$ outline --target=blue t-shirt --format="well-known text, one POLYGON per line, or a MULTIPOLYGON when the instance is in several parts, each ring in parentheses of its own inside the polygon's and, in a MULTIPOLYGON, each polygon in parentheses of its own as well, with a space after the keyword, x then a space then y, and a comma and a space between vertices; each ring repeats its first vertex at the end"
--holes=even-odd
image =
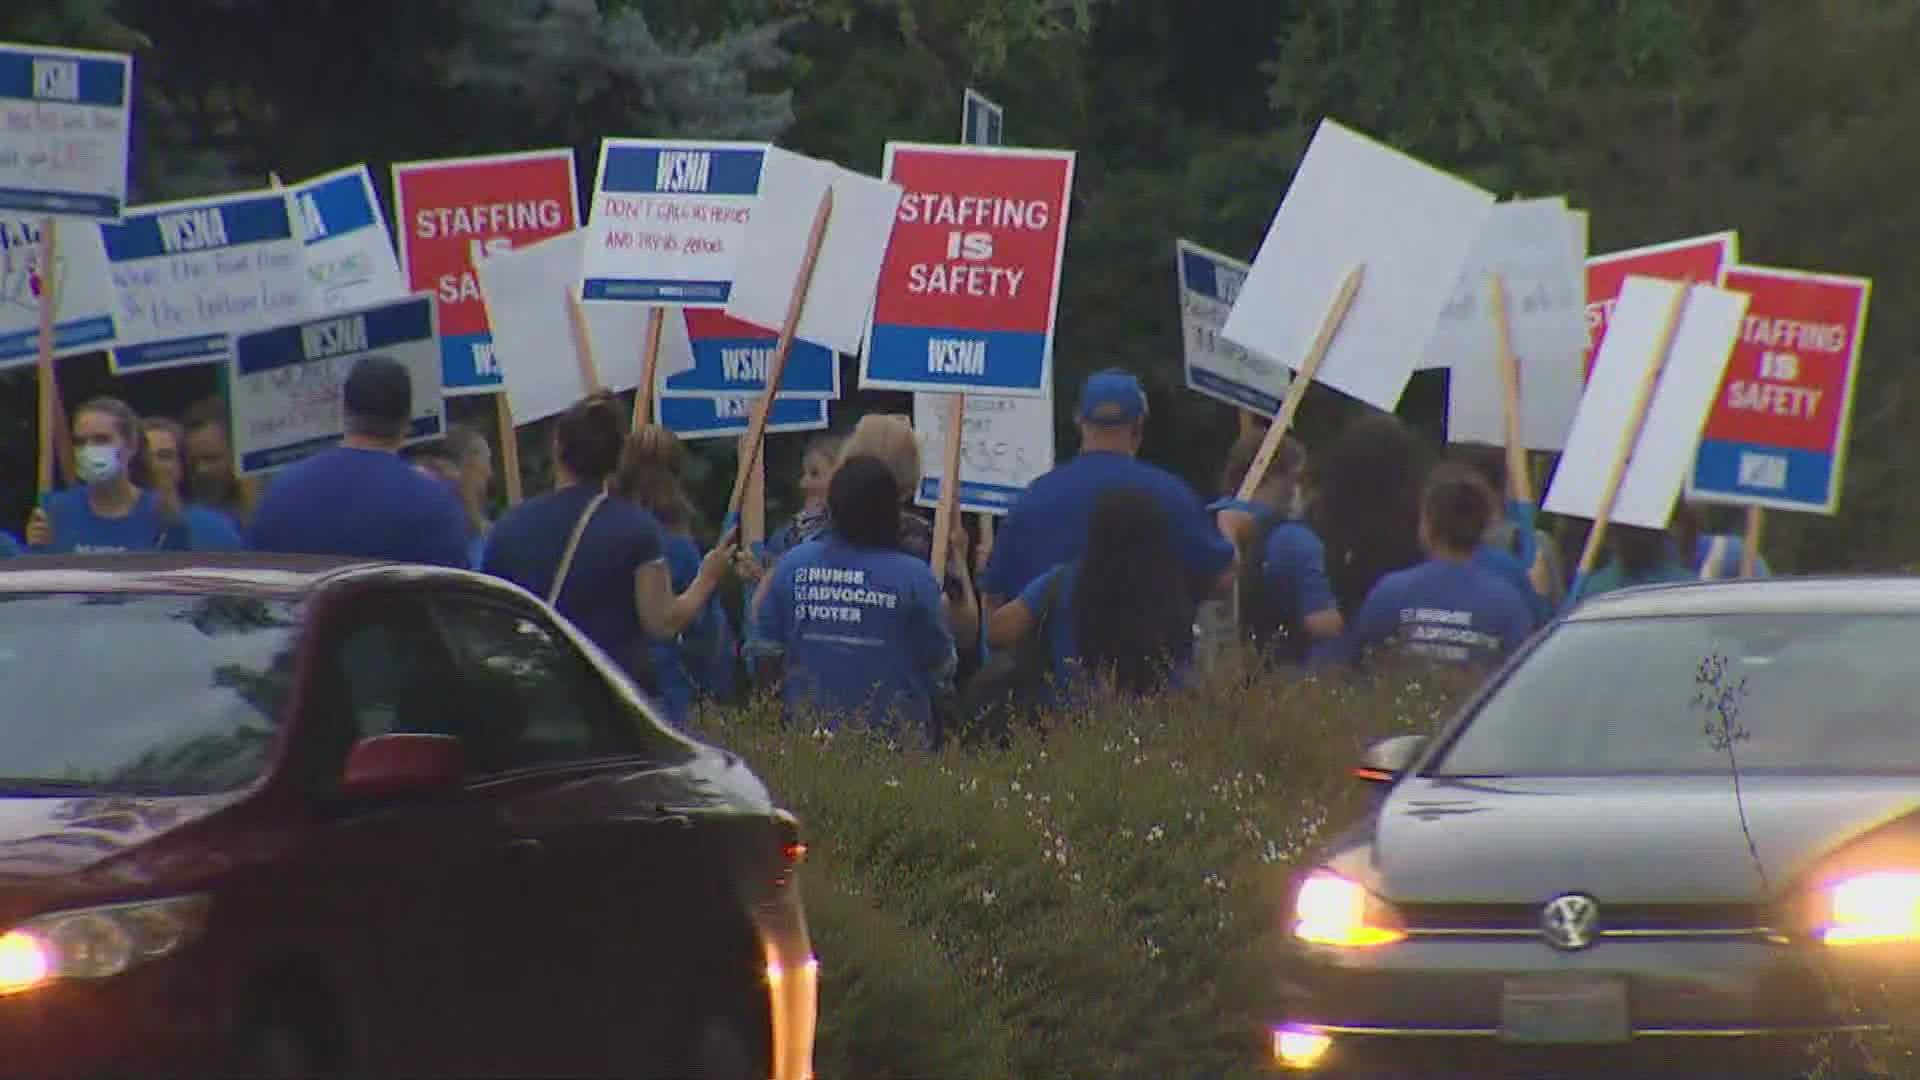
POLYGON ((53 533, 53 544, 31 548, 37 554, 79 554, 147 552, 161 550, 234 551, 242 549, 241 539, 225 516, 192 504, 182 508, 181 521, 171 529, 163 522, 157 497, 150 491, 141 492, 131 513, 117 518, 102 517, 93 510, 84 487, 71 487, 51 495, 45 507, 53 533))
POLYGON ((1547 602, 1533 586, 1526 565, 1517 557, 1504 549, 1484 544, 1476 550, 1473 561, 1482 568, 1494 574, 1514 587, 1526 602, 1534 628, 1545 624, 1553 613, 1547 602))
POLYGON ((1138 488, 1150 492, 1168 514, 1180 558, 1198 597, 1233 561, 1233 548, 1203 508, 1197 495, 1184 481, 1165 470, 1124 454, 1105 452, 1084 452, 1036 479, 1020 497, 1000 527, 981 585, 983 593, 1009 598, 1017 596, 1052 566, 1077 560, 1086 550, 1089 524, 1095 502, 1102 493, 1115 488, 1138 488))
POLYGON ((266 490, 252 518, 248 538, 255 550, 422 563, 465 569, 470 566, 469 521, 457 497, 447 483, 426 475, 395 453, 336 446, 286 468, 266 490))
POLYGON ((1370 650, 1389 646, 1403 656, 1451 664, 1493 664, 1522 644, 1535 627, 1527 604, 1512 585, 1475 563, 1436 559, 1383 577, 1369 593, 1347 633, 1330 650, 1332 658, 1355 664, 1370 650))
POLYGON ((1296 614, 1301 617, 1337 608, 1337 604, 1327 570, 1323 543, 1310 526, 1300 521, 1284 521, 1273 527, 1265 546, 1262 576, 1276 595, 1293 596, 1296 600, 1296 614))
POLYGON ((16 557, 22 553, 22 548, 19 540, 10 533, 0 529, 0 559, 16 557))
MULTIPOLYGON (((1704 534, 1697 537, 1691 563, 1696 576, 1703 576, 1716 539, 1725 539, 1724 551, 1718 564, 1716 578, 1734 578, 1739 576, 1741 564, 1744 557, 1744 541, 1742 537, 1731 535, 1720 536, 1704 534)), ((1756 555, 1754 573, 1758 577, 1770 577, 1770 570, 1763 556, 1756 555)))
MULTIPOLYGON (((1050 681, 1047 704, 1053 708, 1076 706, 1084 700, 1088 689, 1078 641, 1075 597, 1079 567, 1077 563, 1052 567, 1022 590, 1018 598, 1037 621, 1046 602, 1046 595, 1056 578, 1061 582, 1048 615, 1049 629, 1050 681)), ((1174 687, 1184 686, 1190 678, 1193 658, 1190 638, 1179 654, 1163 659, 1171 662, 1167 685, 1174 687)))
MULTIPOLYGON (((651 642, 650 649, 662 704, 671 723, 683 728, 690 717, 695 689, 680 640, 651 642)), ((663 532, 663 546, 673 590, 677 594, 684 592, 698 575, 702 554, 697 544, 688 536, 663 532)), ((710 612, 703 611, 701 618, 709 618, 710 612)))
POLYGON ((1615 559, 1586 575, 1577 576, 1570 589, 1563 605, 1565 609, 1571 609, 1586 598, 1626 588, 1648 585, 1678 583, 1696 580, 1697 574, 1671 559, 1667 559, 1647 572, 1636 575, 1627 573, 1615 559))
MULTIPOLYGON (((662 533, 651 513, 624 498, 604 499, 581 538, 555 608, 616 661, 632 666, 648 643, 639 617, 635 577, 640 568, 663 557, 662 533)), ((523 502, 500 518, 489 532, 483 558, 483 572, 509 580, 544 600, 552 587, 567 544, 596 491, 592 485, 576 484, 523 502)))
POLYGON ((903 742, 913 739, 925 745, 933 741, 931 705, 934 692, 951 677, 956 665, 956 647, 941 611, 941 592, 926 562, 893 548, 856 548, 831 533, 790 550, 772 572, 767 594, 755 613, 752 647, 759 654, 784 658, 783 703, 790 719, 816 710, 830 727, 852 719, 903 742))

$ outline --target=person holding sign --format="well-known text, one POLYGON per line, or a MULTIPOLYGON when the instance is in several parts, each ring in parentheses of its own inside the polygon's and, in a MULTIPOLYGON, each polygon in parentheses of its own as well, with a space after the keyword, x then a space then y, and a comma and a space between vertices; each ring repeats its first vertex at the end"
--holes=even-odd
POLYGON ((1366 597, 1350 631, 1326 652, 1325 657, 1359 665, 1372 651, 1387 648, 1406 658, 1445 664, 1492 666, 1523 643, 1535 627, 1529 607, 1515 587, 1475 562, 1495 509, 1482 481, 1463 466, 1449 463, 1436 468, 1424 492, 1420 533, 1430 558, 1418 567, 1384 575, 1366 597))
MULTIPOLYGON (((1249 519, 1240 534, 1239 612, 1241 632, 1254 640, 1264 654, 1286 663, 1306 663, 1314 644, 1334 640, 1343 632, 1344 622, 1335 600, 1320 538, 1301 518, 1305 508, 1303 485, 1307 454, 1299 441, 1287 436, 1250 504, 1226 497, 1210 506, 1218 512, 1239 512, 1249 519)), ((1238 492, 1265 439, 1264 430, 1243 432, 1231 449, 1222 478, 1224 492, 1238 492)))
POLYGON ((234 551, 242 547, 239 535, 221 516, 193 506, 181 507, 178 498, 150 491, 152 481, 140 420, 126 404, 114 398, 95 398, 75 412, 72 423, 77 477, 83 485, 54 494, 30 516, 26 539, 33 554, 152 552, 156 551, 234 551))
POLYGON ((405 365, 387 355, 371 354, 357 359, 342 386, 346 433, 340 445, 304 459, 280 472, 261 498, 248 531, 251 545, 259 551, 325 555, 421 563, 466 569, 471 567, 468 516, 449 486, 413 467, 399 455, 413 416, 411 378, 405 365))
POLYGON ((957 661, 954 639, 947 629, 942 593, 925 561, 899 549, 902 490, 892 470, 878 458, 862 455, 843 460, 833 475, 829 493, 830 532, 789 552, 774 569, 753 613, 755 631, 748 642, 762 674, 779 682, 787 722, 823 723, 831 729, 854 723, 904 745, 911 742, 930 748, 936 743, 932 700, 951 681, 957 661))
POLYGON ((1170 518, 1179 560, 1188 577, 1188 593, 1197 599, 1228 587, 1235 549, 1204 511, 1200 498, 1181 478, 1137 458, 1148 413, 1147 398, 1136 376, 1123 370, 1107 369, 1087 377, 1077 407, 1082 448, 1075 458, 1036 479, 1015 504, 999 530, 982 585, 990 609, 1017 596, 1051 567, 1078 559, 1087 549, 1093 506, 1103 492, 1117 488, 1139 488, 1151 492, 1170 518))

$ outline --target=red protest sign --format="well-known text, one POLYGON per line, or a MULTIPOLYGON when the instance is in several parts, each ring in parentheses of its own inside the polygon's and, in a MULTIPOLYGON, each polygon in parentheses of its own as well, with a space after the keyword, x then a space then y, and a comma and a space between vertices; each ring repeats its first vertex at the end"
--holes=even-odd
POLYGON ((393 174, 401 267, 411 289, 435 294, 441 335, 444 386, 448 394, 495 392, 503 385, 494 360, 484 301, 471 261, 475 246, 487 254, 523 246, 578 229, 578 203, 572 150, 551 150, 395 164, 393 174))
POLYGON ((1690 279, 1697 284, 1719 284, 1722 269, 1737 260, 1737 233, 1729 231, 1699 237, 1632 249, 1589 258, 1586 265, 1588 346, 1585 362, 1586 375, 1590 378, 1594 357, 1598 355, 1612 309, 1629 275, 1675 280, 1690 279))
POLYGON ((861 376, 862 387, 941 392, 987 392, 1025 396, 1045 396, 1051 386, 1051 349, 1074 161, 1072 152, 903 144, 887 146, 886 178, 905 187, 878 285, 861 376))
POLYGON ((1868 279, 1760 267, 1727 266, 1723 286, 1751 296, 1744 322, 1705 428, 1688 489, 1690 498, 1826 513, 1837 510, 1850 409, 1871 285, 1868 279))

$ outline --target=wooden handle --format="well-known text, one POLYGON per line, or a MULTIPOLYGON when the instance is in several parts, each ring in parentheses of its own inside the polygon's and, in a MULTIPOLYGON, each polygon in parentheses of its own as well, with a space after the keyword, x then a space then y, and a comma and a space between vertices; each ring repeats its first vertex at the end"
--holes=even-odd
POLYGON ((604 388, 594 357, 590 332, 583 305, 571 283, 562 286, 563 298, 568 310, 570 327, 585 393, 590 395, 604 388))
POLYGON ((821 198, 774 355, 769 366, 765 388, 753 411, 743 443, 734 484, 726 515, 729 520, 739 513, 753 467, 761 452, 767 424, 778 387, 790 354, 833 208, 833 192, 830 185, 821 198))
POLYGON ((522 482, 517 434, 512 411, 507 395, 501 392, 493 395, 496 403, 496 423, 501 448, 504 478, 504 489, 509 505, 516 505, 522 498, 522 482))
MULTIPOLYGON (((57 374, 54 360, 57 300, 56 291, 57 220, 50 217, 42 220, 38 259, 39 276, 37 382, 38 412, 37 488, 42 497, 55 489, 55 467, 64 440, 55 439, 60 426, 57 415, 59 403, 57 374)), ((64 449, 70 455, 71 449, 69 441, 64 449)), ((69 464, 66 475, 73 475, 69 464)))
POLYGON ((1765 520, 1765 508, 1758 506, 1750 506, 1747 510, 1746 527, 1739 573, 1742 578, 1753 577, 1757 568, 1758 554, 1764 532, 1765 520))
POLYGON ((1355 299, 1362 280, 1364 267, 1356 265, 1347 274, 1302 365, 1289 384, 1286 395, 1237 493, 1240 500, 1251 500, 1261 485, 1293 421, 1294 417, 1355 299))
POLYGON ((930 563, 935 580, 944 583, 950 536, 956 512, 960 482, 960 462, 964 429, 965 394, 951 394, 948 401, 946 437, 943 456, 941 489, 934 520, 930 563))
POLYGON ((1654 359, 1643 379, 1630 414, 1628 426, 1611 467, 1578 568, 1579 575, 1589 573, 1596 564, 1632 455, 1644 428, 1648 414, 1677 335, 1692 286, 1691 275, 1680 281, 1665 322, 1654 359))
POLYGON ((664 327, 665 309, 655 306, 650 310, 643 345, 641 381, 636 389, 632 424, 634 428, 653 422, 653 402, 656 394, 658 361, 664 327))
POLYGON ((1503 387, 1505 430, 1505 442, 1508 482, 1506 497, 1526 502, 1533 501, 1533 487, 1529 473, 1527 455, 1522 436, 1521 392, 1518 359, 1512 351, 1510 323, 1505 284, 1501 274, 1490 274, 1491 312, 1495 327, 1496 355, 1503 387))

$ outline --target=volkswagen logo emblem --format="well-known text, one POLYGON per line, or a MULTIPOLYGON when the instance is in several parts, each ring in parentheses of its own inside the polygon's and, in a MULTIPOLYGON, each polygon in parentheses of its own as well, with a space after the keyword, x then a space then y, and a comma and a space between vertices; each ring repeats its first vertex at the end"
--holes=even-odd
POLYGON ((1542 908, 1541 929, 1546 941, 1555 948, 1565 951, 1576 951, 1589 947, 1595 939, 1598 919, 1598 904, 1592 897, 1582 894, 1565 894, 1552 899, 1542 908))

